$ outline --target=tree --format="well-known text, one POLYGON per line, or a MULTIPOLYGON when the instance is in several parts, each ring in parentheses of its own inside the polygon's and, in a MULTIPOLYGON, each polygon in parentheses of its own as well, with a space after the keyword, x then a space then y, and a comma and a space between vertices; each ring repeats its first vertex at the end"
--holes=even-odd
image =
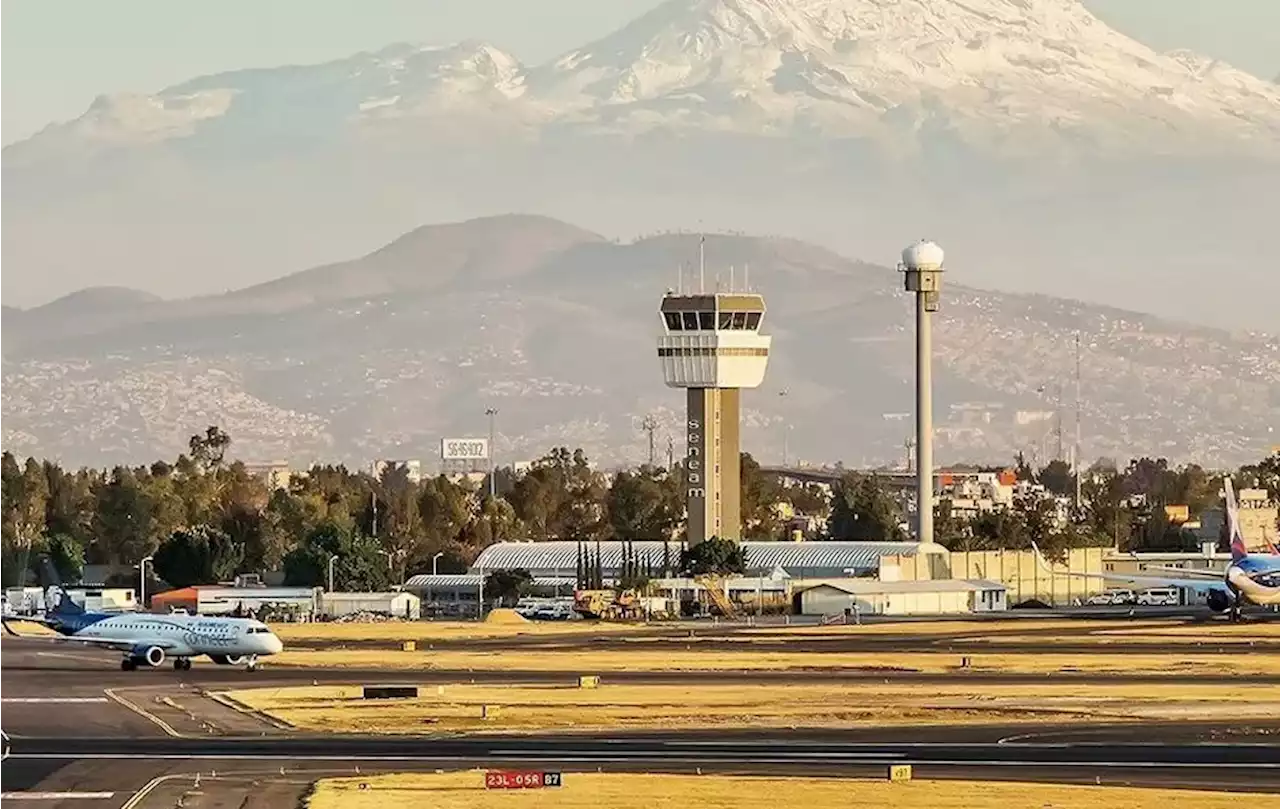
POLYGON ((372 538, 354 532, 339 523, 328 521, 316 527, 303 543, 287 554, 284 560, 285 582, 287 586, 327 586, 328 565, 331 557, 337 557, 334 567, 334 587, 340 591, 381 591, 389 588, 390 576, 378 543, 372 538))
POLYGON ((901 526, 903 517, 900 506, 878 476, 847 471, 833 488, 831 516, 828 521, 828 534, 831 538, 860 541, 901 541, 907 538, 901 526))
POLYGON ((484 583, 484 592, 488 598, 495 598, 504 606, 512 606, 533 586, 533 576, 525 569, 513 569, 511 570, 493 570, 486 575, 484 583))
POLYGON ((683 575, 690 576, 740 574, 745 573, 747 564, 745 549, 733 540, 712 537, 696 545, 683 550, 680 555, 680 569, 683 575))
POLYGON ((203 435, 194 435, 190 437, 188 444, 190 451, 191 458, 203 471, 207 472, 216 469, 222 465, 226 451, 231 443, 231 438, 215 424, 208 427, 203 435))
POLYGON ((75 538, 65 534, 55 534, 45 539, 41 550, 42 554, 47 555, 62 583, 75 583, 81 581, 85 559, 83 545, 75 538))
POLYGON ((1060 459, 1054 459, 1041 469, 1038 476, 1038 481, 1047 491, 1060 496, 1069 496, 1075 492, 1075 478, 1070 464, 1060 459))
POLYGON ((683 505, 679 500, 678 491, 670 482, 672 476, 664 469, 645 466, 634 472, 620 471, 614 477, 605 499, 610 530, 615 538, 626 540, 666 539, 671 536, 683 514, 683 505))
POLYGON ((783 499, 781 490, 776 478, 763 474, 759 465, 749 453, 740 453, 741 514, 744 538, 753 539, 776 539, 780 532, 779 519, 774 506, 783 499))
POLYGON ((4 452, 2 482, 2 526, 6 572, 4 576, 6 582, 20 583, 30 565, 33 547, 44 533, 46 526, 46 513, 49 496, 48 482, 41 464, 30 457, 20 470, 12 455, 4 452))
POLYGON ((171 585, 178 588, 201 584, 212 584, 232 579, 244 559, 245 550, 243 544, 234 540, 224 532, 208 526, 199 526, 192 529, 175 532, 158 547, 153 557, 153 566, 157 576, 171 585))

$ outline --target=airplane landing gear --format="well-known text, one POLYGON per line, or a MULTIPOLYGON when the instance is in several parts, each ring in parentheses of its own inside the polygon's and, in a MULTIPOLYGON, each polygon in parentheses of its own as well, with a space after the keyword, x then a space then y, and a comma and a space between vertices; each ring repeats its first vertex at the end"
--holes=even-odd
POLYGON ((121 671, 132 671, 136 670, 137 666, 136 662, 130 658, 124 658, 121 662, 121 671))
POLYGON ((246 658, 245 664, 246 666, 246 671, 256 671, 258 667, 257 655, 251 655, 246 658))
POLYGON ((191 669, 191 660, 188 658, 175 658, 173 661, 173 667, 175 671, 183 671, 191 669))

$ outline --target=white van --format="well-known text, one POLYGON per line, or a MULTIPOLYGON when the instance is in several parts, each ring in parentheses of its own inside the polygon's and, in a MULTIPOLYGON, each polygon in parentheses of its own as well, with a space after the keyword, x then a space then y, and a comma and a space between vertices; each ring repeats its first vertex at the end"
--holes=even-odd
POLYGON ((1181 602, 1180 593, 1177 587, 1161 587, 1144 590, 1137 597, 1137 604, 1144 606, 1178 606, 1181 602))

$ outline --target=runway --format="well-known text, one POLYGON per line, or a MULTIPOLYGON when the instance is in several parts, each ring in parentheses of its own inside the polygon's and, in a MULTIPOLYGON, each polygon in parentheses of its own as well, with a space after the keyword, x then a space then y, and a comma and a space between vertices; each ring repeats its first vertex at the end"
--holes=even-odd
MULTIPOLYGON (((568 673, 309 669, 267 666, 257 673, 206 664, 180 673, 167 668, 122 673, 116 654, 8 637, 3 642, 4 728, 13 741, 2 771, 5 793, 45 794, 38 806, 123 807, 139 789, 148 791, 129 808, 171 807, 201 783, 201 808, 294 806, 313 780, 331 774, 505 766, 581 771, 709 772, 882 777, 888 764, 912 764, 918 777, 1143 785, 1280 793, 1280 722, 1213 721, 899 726, 839 730, 739 731, 549 735, 309 736, 282 730, 213 702, 203 691, 249 686, 352 683, 561 682, 573 679, 568 673)), ((705 684, 745 681, 782 684, 809 680, 858 686, 883 683, 1006 685, 1073 683, 1084 689, 1097 683, 1219 685, 1225 689, 1280 683, 1280 676, 1106 673, 1005 674, 959 670, 942 674, 872 668, 744 672, 618 672, 605 675, 610 682, 705 684)), ((858 636, 837 638, 867 651, 942 649, 961 654, 1006 647, 967 642, 958 635, 944 638, 858 636)), ((573 648, 644 648, 679 639, 666 636, 556 639, 557 652, 572 654, 573 648)), ((1058 652, 1065 646, 1013 621, 983 634, 1018 633, 1018 644, 1058 652)), ((1236 638, 1194 650, 1274 654, 1276 641, 1245 647, 1236 638)), ((733 648, 735 629, 702 627, 717 640, 698 640, 733 648)), ((473 649, 513 648, 510 639, 459 641, 473 649)), ((802 647, 831 652, 826 637, 802 647)), ((546 638, 520 639, 532 649, 546 638)))

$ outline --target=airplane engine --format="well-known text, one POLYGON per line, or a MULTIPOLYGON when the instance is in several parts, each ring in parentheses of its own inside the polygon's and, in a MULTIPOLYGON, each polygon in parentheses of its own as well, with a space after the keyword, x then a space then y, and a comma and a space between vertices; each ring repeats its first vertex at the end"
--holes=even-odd
POLYGON ((210 655, 210 659, 215 663, 219 665, 227 665, 238 666, 244 662, 245 657, 240 655, 210 655))
POLYGON ((1231 608, 1231 598, 1224 590, 1214 589, 1208 591, 1206 598, 1207 605, 1212 610, 1216 612, 1224 612, 1231 608))
POLYGON ((140 654, 135 650, 133 657, 134 664, 145 664, 152 667, 158 667, 163 664, 165 657, 165 653, 163 649, 157 646, 146 647, 140 654))

